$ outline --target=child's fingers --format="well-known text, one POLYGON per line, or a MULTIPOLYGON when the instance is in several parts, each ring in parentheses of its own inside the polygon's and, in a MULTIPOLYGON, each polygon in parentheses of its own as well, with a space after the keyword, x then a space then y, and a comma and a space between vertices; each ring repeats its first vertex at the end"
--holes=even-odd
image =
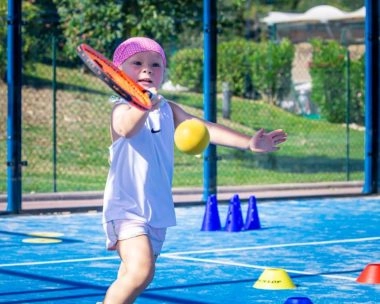
POLYGON ((165 98, 163 96, 156 93, 151 92, 151 94, 152 94, 150 98, 152 103, 152 109, 155 108, 153 109, 159 108, 161 103, 165 101, 165 98))
POLYGON ((257 137, 262 137, 264 134, 264 129, 262 128, 258 130, 255 135, 257 137))

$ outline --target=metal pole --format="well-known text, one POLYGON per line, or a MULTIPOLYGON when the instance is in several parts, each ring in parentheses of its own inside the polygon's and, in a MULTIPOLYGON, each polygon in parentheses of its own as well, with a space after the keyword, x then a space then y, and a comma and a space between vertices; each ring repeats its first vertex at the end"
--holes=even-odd
POLYGON ((56 114, 56 40, 55 33, 53 33, 52 40, 52 90, 53 94, 52 99, 53 97, 52 104, 52 111, 53 135, 52 133, 53 141, 53 192, 57 192, 57 147, 56 114))
POLYGON ((22 163, 21 158, 22 136, 22 119, 21 80, 22 76, 21 43, 21 14, 22 10, 21 1, 17 0, 8 0, 7 33, 7 73, 8 95, 7 140, 7 193, 8 191, 7 211, 11 213, 20 213, 22 201, 22 163))
MULTIPOLYGON (((204 104, 204 119, 216 123, 216 73, 217 51, 216 17, 216 0, 203 0, 204 9, 203 7, 204 30, 204 71, 203 75, 204 77, 203 82, 204 104)), ((217 190, 217 160, 216 145, 209 145, 204 154, 204 176, 203 199, 205 202, 211 194, 216 194, 217 190)))
POLYGON ((364 166, 365 172, 363 193, 368 194, 377 193, 379 185, 379 113, 379 40, 379 5, 378 0, 365 0, 366 15, 365 24, 365 85, 366 89, 365 96, 365 126, 366 130, 365 135, 365 162, 364 166))
POLYGON ((350 76, 350 52, 348 48, 348 46, 346 46, 346 180, 349 181, 350 179, 350 119, 351 121, 350 112, 351 97, 350 76))

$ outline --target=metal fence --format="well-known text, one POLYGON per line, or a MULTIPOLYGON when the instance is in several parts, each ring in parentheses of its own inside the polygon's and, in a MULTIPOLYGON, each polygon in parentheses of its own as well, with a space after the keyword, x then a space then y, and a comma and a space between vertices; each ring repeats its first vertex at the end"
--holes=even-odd
MULTIPOLYGON (((43 49, 52 55, 41 62, 30 61, 24 62, 22 96, 22 159, 28 162, 23 169, 23 193, 81 191, 97 191, 103 189, 108 169, 109 124, 111 105, 109 101, 111 91, 95 77, 86 71, 82 65, 69 65, 60 63, 59 42, 52 33, 50 41, 40 40, 32 51, 38 53, 43 49)), ((310 81, 309 65, 312 55, 309 45, 297 45, 292 73, 294 84, 292 93, 287 100, 280 101, 282 108, 271 106, 260 101, 233 97, 231 101, 229 118, 223 118, 223 106, 222 94, 218 95, 218 122, 249 134, 261 127, 266 129, 281 128, 288 132, 289 139, 278 152, 264 155, 218 147, 217 185, 241 185, 341 181, 354 180, 363 181, 364 131, 362 127, 328 123, 319 114, 318 109, 310 99, 310 81)), ((176 150, 174 187, 202 187, 203 171, 203 158, 181 154, 176 150)), ((7 134, 7 85, 0 80, 0 160, 0 194, 7 192, 6 144, 7 134)), ((181 104, 189 111, 202 117, 202 95, 186 92, 163 90, 161 94, 181 104)), ((352 56, 364 51, 361 49, 353 49, 352 56)))

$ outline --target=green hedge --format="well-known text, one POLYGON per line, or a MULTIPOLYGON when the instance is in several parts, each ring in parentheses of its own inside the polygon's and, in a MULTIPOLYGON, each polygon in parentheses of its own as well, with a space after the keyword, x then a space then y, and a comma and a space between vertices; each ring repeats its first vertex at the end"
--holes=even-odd
POLYGON ((202 92, 203 76, 203 49, 194 48, 192 49, 184 49, 179 51, 171 58, 170 65, 170 73, 169 77, 174 84, 178 84, 188 87, 191 91, 198 92, 202 92))
POLYGON ((312 40, 313 54, 313 58, 310 67, 310 73, 312 77, 312 99, 314 103, 318 105, 322 115, 327 121, 335 123, 345 123, 347 119, 347 107, 350 106, 350 121, 362 125, 364 124, 364 55, 357 59, 352 59, 346 47, 335 41, 324 41, 316 39, 312 40), (350 99, 350 105, 346 104, 349 97, 350 99), (349 77, 349 82, 347 82, 347 77, 349 77), (350 88, 346 87, 349 83, 350 88))
MULTIPOLYGON (((273 104, 288 94, 291 88, 291 71, 294 54, 294 47, 288 40, 284 40, 280 43, 266 42, 258 43, 241 39, 235 40, 218 44, 217 55, 217 83, 218 91, 221 91, 223 82, 228 82, 232 93, 236 96, 259 95, 266 100, 273 104)), ((184 49, 179 51, 171 57, 170 72, 170 78, 175 84, 179 84, 197 92, 202 92, 203 64, 203 49, 184 49)))

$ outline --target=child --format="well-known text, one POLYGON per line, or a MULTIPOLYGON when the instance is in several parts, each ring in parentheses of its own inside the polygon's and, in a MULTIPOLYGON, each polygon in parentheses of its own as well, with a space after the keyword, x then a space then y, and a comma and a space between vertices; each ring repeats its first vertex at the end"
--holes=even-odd
MULTIPOLYGON (((171 188, 172 184, 174 157, 174 132, 177 125, 188 119, 199 119, 184 111, 179 105, 156 94, 164 79, 166 60, 164 51, 158 43, 146 37, 133 37, 121 43, 114 52, 113 63, 143 87, 155 94, 152 100, 153 108, 149 111, 144 111, 128 104, 125 100, 120 99, 115 102, 112 112, 110 131, 112 139, 110 150, 110 168, 104 193, 103 224, 107 239, 107 249, 117 251, 121 260, 117 278, 109 288, 104 299, 105 304, 132 303, 144 290, 152 280, 155 272, 155 262, 162 248, 167 228, 176 224, 175 214, 171 188)), ((256 152, 271 152, 279 149, 277 145, 286 141, 287 135, 283 130, 277 130, 267 133, 261 129, 253 137, 245 135, 218 124, 204 121, 209 131, 211 143, 256 152)))

